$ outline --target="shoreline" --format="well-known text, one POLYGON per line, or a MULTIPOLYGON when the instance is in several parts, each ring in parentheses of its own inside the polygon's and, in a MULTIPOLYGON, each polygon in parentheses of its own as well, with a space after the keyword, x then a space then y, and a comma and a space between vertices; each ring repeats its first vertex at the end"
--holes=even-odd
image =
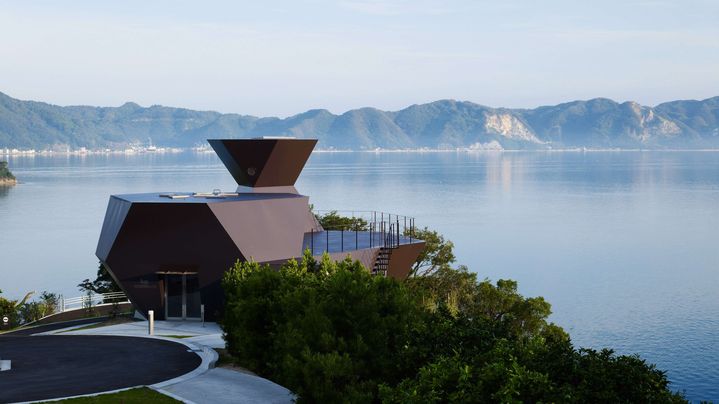
MULTIPOLYGON (((552 149, 474 149, 470 148, 438 149, 423 148, 411 149, 378 149, 361 150, 349 149, 318 149, 311 152, 320 154, 327 153, 452 153, 580 153, 615 152, 623 153, 628 152, 719 152, 719 149, 651 149, 595 148, 574 148, 552 149)), ((0 149, 0 157, 7 158, 46 156, 95 156, 124 155, 128 156, 143 155, 157 155, 187 153, 204 154, 214 153, 213 149, 199 148, 168 148, 162 151, 128 150, 105 150, 91 151, 87 150, 71 151, 53 151, 19 150, 8 153, 0 149)))

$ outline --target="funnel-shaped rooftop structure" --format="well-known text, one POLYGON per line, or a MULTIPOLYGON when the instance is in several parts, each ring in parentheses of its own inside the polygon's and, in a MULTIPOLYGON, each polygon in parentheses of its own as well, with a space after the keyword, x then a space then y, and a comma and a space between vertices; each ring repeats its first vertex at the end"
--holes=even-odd
POLYGON ((269 187, 290 186, 294 185, 317 142, 315 139, 267 138, 260 139, 212 139, 208 141, 239 186, 254 187, 269 187))
POLYGON ((312 139, 264 138, 260 139, 216 139, 209 142, 239 186, 236 193, 167 192, 110 196, 96 254, 139 311, 146 314, 148 310, 154 310, 158 319, 199 319, 216 320, 223 305, 223 295, 220 284, 223 273, 238 260, 253 260, 278 266, 292 258, 300 258, 307 248, 318 258, 325 253, 338 260, 351 256, 379 275, 405 278, 425 243, 413 238, 414 218, 379 212, 352 213, 357 218, 352 226, 342 225, 337 228, 323 228, 310 208, 308 197, 298 193, 294 186, 317 141, 312 139))

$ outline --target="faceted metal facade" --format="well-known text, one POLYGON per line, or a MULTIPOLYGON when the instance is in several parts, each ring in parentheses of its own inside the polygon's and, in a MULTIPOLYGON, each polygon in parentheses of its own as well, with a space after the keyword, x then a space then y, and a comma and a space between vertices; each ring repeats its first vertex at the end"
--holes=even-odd
POLYGON ((236 260, 252 259, 262 262, 284 259, 301 255, 303 234, 311 230, 314 223, 308 208, 308 198, 304 196, 271 194, 271 198, 238 199, 195 201, 184 203, 165 203, 161 201, 131 202, 120 196, 111 197, 107 213, 114 219, 105 221, 97 254, 138 309, 144 313, 154 309, 157 318, 164 318, 164 273, 196 273, 199 279, 202 301, 206 310, 206 318, 213 319, 222 305, 222 294, 220 280, 224 271, 231 267, 236 260))

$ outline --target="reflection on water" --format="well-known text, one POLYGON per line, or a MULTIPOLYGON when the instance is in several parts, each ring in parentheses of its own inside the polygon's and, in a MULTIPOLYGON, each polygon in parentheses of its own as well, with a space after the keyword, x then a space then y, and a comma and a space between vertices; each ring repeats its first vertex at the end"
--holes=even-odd
POLYGON ((0 185, 0 198, 2 198, 8 195, 11 191, 12 186, 8 186, 0 185))
MULTIPOLYGON (((638 353, 667 371, 676 388, 686 389, 691 399, 719 399, 719 258, 716 241, 719 227, 719 153, 703 152, 519 152, 488 153, 314 153, 296 187, 319 209, 381 210, 416 216, 419 225, 434 227, 456 243, 458 261, 487 279, 514 278, 525 295, 543 295, 553 304, 553 320, 567 329, 577 345, 594 347, 613 346, 623 353, 638 353)), ((147 155, 127 156, 86 156, 15 158, 9 164, 24 183, 0 193, 0 249, 3 292, 16 298, 29 290, 51 290, 75 296, 78 281, 93 276, 96 268, 94 251, 110 193, 231 190, 236 186, 214 154, 147 155)))

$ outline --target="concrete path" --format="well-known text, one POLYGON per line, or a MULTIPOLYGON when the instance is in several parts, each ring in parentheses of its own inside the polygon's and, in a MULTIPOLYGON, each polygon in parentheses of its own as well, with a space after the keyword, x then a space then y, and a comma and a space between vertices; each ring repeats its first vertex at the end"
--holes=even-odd
POLYGON ((293 402, 293 396, 289 390, 266 379, 252 375, 232 370, 220 368, 214 368, 202 375, 187 381, 162 388, 156 390, 191 403, 215 403, 219 404, 228 403, 246 404, 263 403, 281 404, 293 402))

